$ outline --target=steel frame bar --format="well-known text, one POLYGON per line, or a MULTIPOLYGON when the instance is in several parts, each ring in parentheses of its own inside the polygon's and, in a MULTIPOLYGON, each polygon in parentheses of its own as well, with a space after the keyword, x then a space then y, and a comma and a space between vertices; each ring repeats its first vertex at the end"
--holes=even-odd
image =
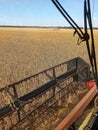
MULTIPOLYGON (((58 76, 56 76, 56 78, 51 80, 48 82, 39 87, 32 91, 28 93, 28 92, 24 95, 19 97, 17 92, 16 87, 18 87, 18 83, 19 84, 28 79, 31 78, 31 77, 24 79, 16 83, 12 84, 7 87, 8 90, 10 87, 14 89, 14 93, 10 94, 12 95, 16 95, 12 97, 15 99, 14 103, 16 107, 20 107, 18 106, 23 105, 19 103, 19 101, 26 102, 30 99, 31 99, 39 95, 45 91, 46 91, 50 88, 54 88, 52 87, 58 83, 56 82, 61 82, 65 79, 69 77, 72 77, 76 75, 80 72, 84 70, 85 69, 87 69, 88 71, 89 67, 89 66, 85 61, 78 57, 79 58, 75 58, 69 61, 62 63, 65 64, 70 63, 69 65, 69 69, 68 67, 69 70, 58 76), (75 67, 73 68, 72 69, 71 71, 70 67, 72 67, 70 64, 73 65, 74 63, 75 67)), ((6 106, 0 109, 0 118, 1 118, 13 111, 9 104, 6 105, 6 106)), ((4 92, 7 91, 6 88, 1 88, 3 89, 0 89, 1 94, 4 90, 4 92)), ((38 75, 44 72, 47 72, 47 70, 46 70, 42 72, 38 74, 37 75, 38 75)), ((57 65, 55 68, 56 70, 57 65)), ((33 76, 32 77, 36 76, 35 75, 33 76)), ((51 68, 52 69, 55 67, 51 68)), ((8 91, 9 93, 9 90, 8 91)))

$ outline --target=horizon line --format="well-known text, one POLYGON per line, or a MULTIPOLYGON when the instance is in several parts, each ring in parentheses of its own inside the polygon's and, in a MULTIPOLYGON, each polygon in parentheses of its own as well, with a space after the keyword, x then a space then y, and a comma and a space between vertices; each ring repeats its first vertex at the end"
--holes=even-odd
MULTIPOLYGON (((0 27, 16 27, 25 28, 23 27, 28 28, 62 28, 63 29, 65 28, 74 29, 70 26, 40 26, 34 25, 36 26, 23 25, 24 26, 20 25, 0 25, 0 27)), ((93 27, 93 29, 98 29, 98 27, 93 27)), ((82 29, 84 29, 84 27, 79 27, 82 29)))

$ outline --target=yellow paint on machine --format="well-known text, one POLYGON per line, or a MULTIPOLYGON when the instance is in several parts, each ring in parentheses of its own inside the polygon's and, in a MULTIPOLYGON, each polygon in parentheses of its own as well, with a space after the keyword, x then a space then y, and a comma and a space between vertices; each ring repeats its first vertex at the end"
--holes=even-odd
POLYGON ((89 114, 87 116, 83 122, 78 129, 79 130, 83 130, 85 128, 89 121, 91 117, 94 112, 94 107, 89 114))

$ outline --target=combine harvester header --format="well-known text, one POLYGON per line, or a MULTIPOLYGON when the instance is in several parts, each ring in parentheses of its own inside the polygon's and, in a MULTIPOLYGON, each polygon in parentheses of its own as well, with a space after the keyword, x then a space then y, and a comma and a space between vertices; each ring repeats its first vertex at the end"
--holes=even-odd
POLYGON ((1 105, 0 114, 0 123, 3 124, 3 130, 4 128, 5 130, 7 125, 10 130, 24 129, 23 130, 27 129, 31 129, 40 130, 40 129, 47 130, 54 129, 58 130, 62 130, 66 128, 68 129, 74 122, 82 113, 90 102, 93 99, 97 92, 95 85, 94 87, 90 89, 86 87, 85 86, 85 81, 88 81, 90 74, 90 68, 88 64, 82 59, 78 57, 48 69, 37 74, 17 82, 8 86, 4 88, 0 89, 0 97, 4 96, 3 103, 1 100, 2 107, 1 105), (6 95, 7 95, 12 99, 9 105, 7 101, 6 100, 6 95), (20 93, 20 90, 23 90, 23 93, 20 93), (6 122, 6 126, 4 125, 6 122))

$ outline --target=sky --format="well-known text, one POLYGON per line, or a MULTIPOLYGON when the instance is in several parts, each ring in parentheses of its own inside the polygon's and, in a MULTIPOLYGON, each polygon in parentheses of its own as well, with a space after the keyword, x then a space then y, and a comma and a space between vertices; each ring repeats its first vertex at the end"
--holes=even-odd
MULTIPOLYGON (((21 26, 70 26, 66 20, 63 17, 50 0, 0 0, 0 25, 4 25, 21 26)), ((70 15, 76 22, 79 26, 83 26, 83 4, 84 0, 59 0, 63 6, 70 15)), ((91 2, 91 7, 93 14, 92 12, 93 20, 93 25, 94 27, 98 27, 98 0, 90 0, 91 2)))

